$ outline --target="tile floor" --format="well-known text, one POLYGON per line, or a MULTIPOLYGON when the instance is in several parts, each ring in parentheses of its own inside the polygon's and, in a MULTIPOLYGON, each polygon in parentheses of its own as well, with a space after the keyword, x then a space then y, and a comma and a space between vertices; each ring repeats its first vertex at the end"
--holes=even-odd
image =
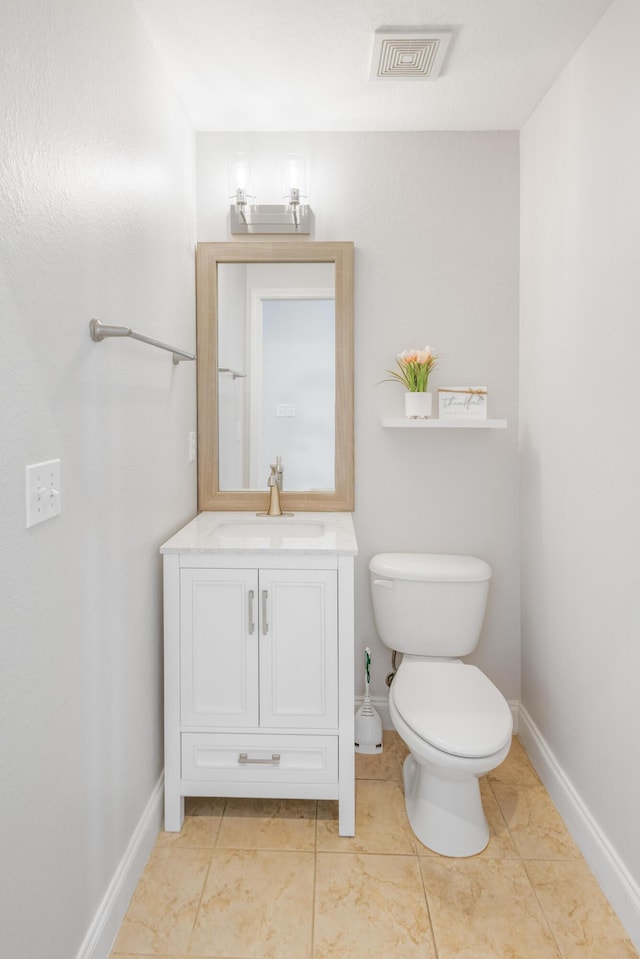
POLYGON ((385 732, 385 748, 382 756, 357 756, 357 835, 341 839, 337 833, 337 806, 335 802, 217 799, 189 800, 181 834, 160 833, 112 950, 112 959, 211 959, 475 959, 632 959, 638 956, 564 826, 516 737, 507 761, 482 781, 484 804, 492 835, 485 852, 467 859, 447 859, 431 853, 414 838, 406 818, 401 782, 404 745, 394 732, 385 732))

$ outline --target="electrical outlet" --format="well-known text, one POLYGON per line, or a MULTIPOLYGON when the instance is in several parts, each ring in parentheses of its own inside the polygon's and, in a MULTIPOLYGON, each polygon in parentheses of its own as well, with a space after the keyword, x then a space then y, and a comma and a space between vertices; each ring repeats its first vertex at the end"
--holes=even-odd
POLYGON ((276 417, 294 417, 296 414, 295 404, 276 404, 276 417))
POLYGON ((61 514, 61 461, 57 459, 27 466, 25 472, 26 516, 26 529, 61 514))

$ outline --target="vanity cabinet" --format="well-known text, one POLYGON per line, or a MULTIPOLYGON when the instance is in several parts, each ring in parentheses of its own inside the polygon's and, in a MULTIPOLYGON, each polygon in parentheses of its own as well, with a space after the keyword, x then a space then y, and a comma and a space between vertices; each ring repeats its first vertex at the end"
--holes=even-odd
POLYGON ((284 520, 269 526, 270 539, 248 537, 242 547, 230 548, 222 530, 230 527, 230 514, 203 513, 164 545, 165 685, 165 830, 178 831, 184 819, 184 796, 229 796, 338 799, 340 835, 354 834, 354 764, 353 559, 355 547, 350 514, 331 514, 322 518, 323 535, 288 540, 284 520), (351 533, 345 539, 327 533, 336 523, 351 533))
POLYGON ((335 570, 265 569, 182 569, 181 574, 181 725, 211 728, 243 727, 264 730, 275 728, 336 729, 338 724, 337 574, 335 570))

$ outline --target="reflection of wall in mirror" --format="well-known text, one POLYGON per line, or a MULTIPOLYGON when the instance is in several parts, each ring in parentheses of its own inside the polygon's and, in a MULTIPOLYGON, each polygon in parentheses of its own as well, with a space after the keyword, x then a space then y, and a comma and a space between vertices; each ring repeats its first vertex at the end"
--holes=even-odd
POLYGON ((333 490, 335 483, 335 299, 266 299, 263 304, 263 338, 262 420, 259 470, 268 476, 268 467, 278 454, 283 456, 284 468, 284 490, 333 490), (290 415, 280 415, 285 408, 290 415))
MULTIPOLYGON (((246 378, 227 373, 218 373, 218 396, 219 410, 225 413, 218 418, 219 467, 219 484, 221 489, 241 489, 246 487, 248 480, 248 462, 246 452, 244 421, 246 416, 246 378)), ((245 372, 246 360, 246 264, 230 264, 218 272, 218 367, 224 369, 245 372)))

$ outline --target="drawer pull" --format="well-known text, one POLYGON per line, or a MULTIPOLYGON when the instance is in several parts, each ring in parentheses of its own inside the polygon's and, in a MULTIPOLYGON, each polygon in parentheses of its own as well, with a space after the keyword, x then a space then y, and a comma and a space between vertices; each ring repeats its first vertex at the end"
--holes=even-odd
POLYGON ((254 764, 265 765, 279 765, 281 757, 279 753, 273 753, 271 759, 249 758, 247 753, 240 753, 238 757, 238 763, 242 765, 254 764))

